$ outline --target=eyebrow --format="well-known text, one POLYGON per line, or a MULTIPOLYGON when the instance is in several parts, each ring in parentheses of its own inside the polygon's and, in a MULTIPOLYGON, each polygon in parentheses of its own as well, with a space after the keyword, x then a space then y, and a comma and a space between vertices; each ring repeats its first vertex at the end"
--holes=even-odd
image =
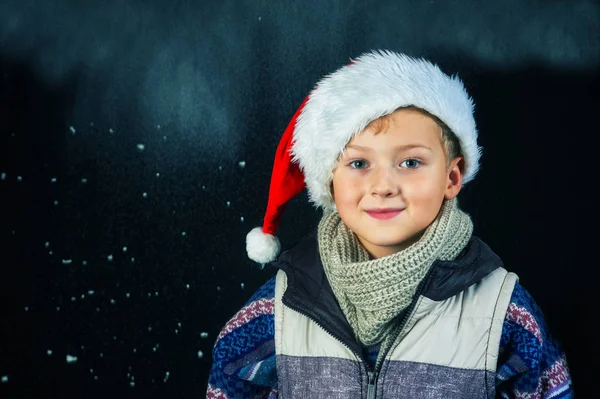
MULTIPOLYGON (((419 144, 407 144, 405 145, 401 145, 393 147, 394 150, 398 151, 402 151, 415 148, 422 148, 428 150, 428 151, 433 152, 434 151, 430 148, 426 146, 419 144)), ((355 149, 355 150, 367 152, 373 150, 369 147, 365 147, 357 145, 348 144, 346 147, 349 148, 355 149)))

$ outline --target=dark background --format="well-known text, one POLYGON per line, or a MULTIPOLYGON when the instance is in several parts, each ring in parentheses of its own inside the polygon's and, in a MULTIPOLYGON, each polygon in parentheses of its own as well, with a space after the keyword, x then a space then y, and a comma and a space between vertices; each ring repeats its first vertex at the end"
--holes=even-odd
MULTIPOLYGON (((486 241, 540 304, 552 333, 564 347, 578 397, 591 399, 598 373, 599 339, 592 299, 596 285, 596 263, 584 260, 579 211, 595 186, 576 193, 584 171, 596 160, 583 154, 596 140, 600 102, 600 4, 590 1, 413 2, 409 1, 288 1, 275 5, 268 1, 0 1, 0 348, 0 398, 203 398, 211 361, 211 348, 221 327, 274 271, 258 268, 245 255, 245 234, 262 222, 275 146, 293 114, 317 80, 370 49, 387 49, 433 60, 448 74, 459 74, 473 98, 483 152, 481 172, 459 195, 460 204, 473 218, 476 234, 486 241)), ((278 232, 285 248, 315 227, 320 215, 302 195, 290 202, 278 232)))

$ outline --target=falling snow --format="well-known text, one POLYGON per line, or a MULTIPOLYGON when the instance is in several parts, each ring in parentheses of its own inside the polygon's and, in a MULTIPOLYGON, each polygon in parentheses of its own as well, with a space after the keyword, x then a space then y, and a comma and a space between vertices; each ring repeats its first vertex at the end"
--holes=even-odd
MULTIPOLYGON (((81 289, 85 293, 73 293, 74 296, 70 297, 71 301, 73 304, 69 306, 68 303, 68 294, 60 297, 59 300, 62 306, 65 306, 63 312, 69 312, 69 308, 78 308, 87 302, 80 302, 80 304, 74 304, 80 297, 83 301, 88 294, 88 299, 87 303, 89 303, 87 311, 92 312, 95 307, 96 312, 100 312, 101 308, 96 306, 97 304, 93 302, 98 302, 102 301, 102 305, 105 310, 106 308, 105 306, 107 298, 112 306, 116 304, 116 298, 120 299, 121 301, 123 293, 116 292, 112 292, 105 296, 104 291, 100 286, 93 287, 99 289, 99 293, 97 295, 94 289, 89 289, 86 293, 85 288, 85 284, 81 289), (110 296, 114 296, 115 298, 110 298, 110 296), (95 295, 95 297, 91 297, 95 295)), ((81 263, 83 266, 87 266, 88 262, 85 260, 76 259, 80 257, 76 254, 72 253, 70 257, 60 256, 60 245, 58 245, 57 250, 57 259, 61 261, 63 265, 73 265, 74 259, 78 260, 77 264, 81 263)), ((117 264, 120 260, 126 261, 126 257, 123 255, 123 259, 119 259, 119 255, 118 250, 119 245, 115 245, 117 246, 110 249, 110 250, 117 253, 116 259, 114 259, 113 254, 103 254, 106 258, 108 262, 113 262, 114 260, 117 264)), ((58 348, 57 357, 53 357, 53 350, 47 348, 46 353, 48 357, 52 357, 51 359, 47 359, 47 361, 57 360, 60 362, 64 352, 58 348)), ((78 362, 78 357, 71 354, 66 354, 65 360, 69 364, 74 364, 78 362)), ((184 335, 181 322, 177 322, 177 328, 170 327, 172 332, 174 329, 175 335, 180 333, 184 335)), ((127 374, 129 381, 129 386, 133 388, 135 387, 135 377, 129 373, 127 374)), ((92 354, 91 352, 90 355, 92 356, 98 361, 96 356, 99 356, 100 360, 104 358, 104 354, 96 351, 92 354)), ((88 183, 88 178, 82 178, 80 174, 76 179, 75 182, 77 182, 77 178, 80 180, 80 183, 84 184, 88 183)), ((137 294, 137 298, 144 299, 144 291, 134 291, 134 294, 137 294)), ((209 339, 209 332, 200 332, 200 338, 205 339, 209 339)), ((90 375, 93 379, 97 381, 99 377, 95 375, 94 369, 89 369, 90 375)), ((82 362, 78 363, 87 363, 88 357, 83 354, 84 353, 79 353, 79 357, 82 357, 82 362)), ((135 147, 141 152, 145 151, 145 145, 140 143, 135 147)), ((240 161, 236 164, 238 164, 239 168, 244 169, 246 166, 246 161, 240 161)), ((62 309, 59 306, 52 306, 57 304, 50 303, 48 304, 49 308, 55 307, 57 313, 62 309)), ((170 371, 166 371, 164 375, 164 382, 166 383, 170 377, 170 371)), ((198 350, 197 353, 198 359, 202 359, 205 357, 202 350, 198 350)), ((1 382, 4 383, 8 382, 9 378, 9 375, 5 375, 1 377, 1 382)), ((59 177, 52 177, 49 179, 51 184, 57 183, 59 177)), ((48 251, 51 247, 51 241, 47 241, 43 244, 48 251)), ((222 198, 219 202, 222 204, 225 202, 226 206, 229 207, 232 205, 231 201, 225 201, 224 202, 222 198)), ((157 352, 160 346, 157 342, 155 346, 151 346, 153 352, 157 352)), ((128 246, 123 246, 121 242, 122 253, 128 253, 128 246)), ((7 172, 2 172, 0 176, 2 180, 6 180, 7 176, 7 172)), ((143 352, 147 352, 148 347, 140 347, 140 356, 143 352)), ((70 126, 69 129, 74 136, 77 130, 72 126, 70 126)), ((156 329, 155 334, 159 332, 161 326, 158 322, 155 328, 156 329)), ((223 166, 219 165, 218 167, 219 171, 223 171, 223 167, 228 168, 231 166, 227 165, 223 166)), ((133 353, 137 353, 137 348, 133 348, 129 347, 128 350, 132 350, 133 353)), ((107 130, 111 134, 115 133, 115 131, 112 127, 107 130)), ((61 174, 61 187, 66 181, 61 174)), ((152 325, 147 327, 148 333, 153 331, 152 325)), ((188 232, 182 231, 181 234, 182 237, 186 237, 188 232)), ((82 132, 82 137, 85 136, 86 130, 84 125, 82 132)), ((93 176, 90 179, 91 184, 97 181, 93 176)), ((125 293, 125 298, 130 298, 131 294, 129 292, 125 293)), ((245 285, 242 281, 240 284, 241 289, 245 289, 245 285)), ((17 176, 18 182, 23 180, 23 176, 17 176)), ((134 252, 136 252, 135 243, 129 242, 127 243, 134 246, 134 252)), ((31 316, 38 311, 38 307, 34 306, 35 311, 33 311, 31 316)), ((59 204, 59 200, 54 200, 53 202, 55 206, 59 204)), ((185 287, 188 291, 190 288, 190 284, 185 284, 185 287)), ((113 334, 112 338, 115 342, 117 340, 117 336, 113 334)), ((158 291, 154 291, 154 296, 158 297, 159 295, 158 291)), ((25 312, 29 312, 29 306, 24 307, 25 312)), ((148 194, 145 192, 142 193, 143 197, 147 198, 148 194)), ((156 176, 157 178, 161 176, 161 173, 156 172, 156 176)), ((202 185, 202 190, 206 190, 208 188, 204 185, 202 185)), ((244 222, 244 218, 242 215, 240 218, 240 222, 244 222)), ((217 291, 221 291, 221 287, 217 285, 217 291)), ((138 153, 130 147, 129 147, 131 152, 138 153)), ((40 353, 43 357, 43 348, 42 346, 40 353)), ((135 258, 131 257, 131 262, 135 262, 135 258)), ((130 304, 135 302, 132 300, 126 302, 130 304)), ((148 291, 148 298, 153 295, 148 291)), ((90 122, 89 125, 94 126, 94 122, 90 122)), ((161 129, 161 126, 157 124, 157 129, 161 129)), ((29 182, 31 180, 28 174, 27 178, 29 182)), ((80 349, 84 350, 84 346, 82 344, 80 349)), ((52 255, 54 251, 49 251, 49 254, 52 255)), ((11 374, 10 376, 12 381, 14 378, 11 374)), ((14 174, 11 174, 11 179, 13 179, 14 174)), ((36 245, 39 247, 40 240, 36 245)), ((64 269, 71 270, 71 268, 62 268, 64 269)), ((115 331, 116 332, 110 331, 114 333, 119 333, 121 332, 115 331)), ((56 343, 52 343, 49 345, 56 345, 56 343)), ((44 179, 47 185, 48 180, 44 179)), ((143 323, 140 328, 143 330, 143 323)), ((107 334, 110 340, 111 335, 107 334)), ((163 136, 166 141, 167 136, 163 136)), ((93 259, 90 263, 94 264, 93 259)), ((57 244, 55 241, 54 245, 55 247, 57 244)), ((123 344, 123 335, 121 341, 123 344)), ((159 381, 159 375, 156 380, 159 381)), ((154 147, 150 147, 151 151, 154 147)), ((92 269, 84 269, 88 271, 92 269)), ((94 315, 94 317, 98 317, 98 315, 94 315)), ((110 353, 106 356, 110 357, 110 353)), ((94 364, 95 368, 98 364, 94 364)), ((191 237, 195 236, 193 233, 191 237)), ((96 284, 92 282, 93 286, 96 284)), ((138 387, 140 386, 138 380, 138 387)), ((15 234, 14 230, 12 234, 15 234)), ((91 254, 87 254, 88 257, 91 254)), ((115 307, 111 308, 115 310, 115 307)), ((4 370, 7 372, 10 370, 4 370)), ((104 375, 102 379, 105 379, 104 375)), ((233 165, 235 168, 235 163, 233 165)), ((131 366, 129 369, 131 370, 131 366)), ((214 265, 213 268, 214 271, 214 265)))
POLYGON ((75 356, 73 356, 68 354, 67 353, 66 358, 67 363, 71 364, 77 362, 78 358, 75 356))

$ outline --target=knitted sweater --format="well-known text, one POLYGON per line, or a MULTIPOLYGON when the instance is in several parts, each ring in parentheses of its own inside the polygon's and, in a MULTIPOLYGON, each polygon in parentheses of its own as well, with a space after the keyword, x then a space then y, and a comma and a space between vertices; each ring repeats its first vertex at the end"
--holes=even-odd
MULTIPOLYGON (((564 352, 557 341, 550 335, 541 310, 526 290, 518 282, 513 292, 503 326, 496 377, 496 398, 573 398, 571 379, 564 352)), ((213 364, 209 378, 207 398, 277 398, 277 376, 274 337, 274 304, 275 276, 263 285, 223 328, 216 341, 213 353, 213 364)), ((368 362, 374 362, 380 349, 376 346, 365 348, 368 362)))

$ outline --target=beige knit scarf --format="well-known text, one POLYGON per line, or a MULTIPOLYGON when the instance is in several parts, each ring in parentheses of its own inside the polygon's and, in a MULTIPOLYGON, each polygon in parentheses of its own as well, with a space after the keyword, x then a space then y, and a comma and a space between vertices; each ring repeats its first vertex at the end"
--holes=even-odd
POLYGON ((429 225, 420 239, 402 251, 381 258, 370 260, 369 255, 353 233, 341 220, 337 212, 325 213, 318 226, 318 240, 320 255, 328 280, 344 314, 353 329, 357 339, 364 345, 373 345, 382 341, 394 325, 393 321, 411 302, 418 286, 435 260, 454 260, 466 246, 472 234, 473 226, 470 216, 459 209, 457 199, 445 200, 435 220, 429 225))

